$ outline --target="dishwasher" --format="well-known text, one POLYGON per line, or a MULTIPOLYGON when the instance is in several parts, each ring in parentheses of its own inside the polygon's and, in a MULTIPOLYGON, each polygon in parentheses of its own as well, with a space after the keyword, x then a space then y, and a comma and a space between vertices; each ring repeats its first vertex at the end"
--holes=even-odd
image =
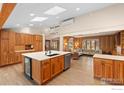
POLYGON ((66 69, 70 68, 71 60, 71 53, 69 53, 65 55, 64 58, 64 70, 68 70, 66 69))

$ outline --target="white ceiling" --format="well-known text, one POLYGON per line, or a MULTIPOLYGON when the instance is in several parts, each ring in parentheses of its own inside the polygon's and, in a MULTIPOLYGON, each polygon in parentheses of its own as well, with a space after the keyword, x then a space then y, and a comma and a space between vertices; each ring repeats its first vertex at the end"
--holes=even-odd
POLYGON ((33 23, 33 26, 38 27, 36 26, 41 27, 47 27, 55 25, 53 24, 57 24, 61 21, 68 18, 79 16, 87 13, 90 12, 112 5, 113 4, 101 3, 33 3, 35 4, 27 3, 28 4, 24 3, 21 3, 17 4, 13 11, 4 25, 3 29, 4 28, 8 28, 21 27, 28 27, 30 25, 31 27, 33 23), (59 6, 63 8, 68 9, 66 11, 57 15, 48 15, 44 14, 44 12, 51 8, 55 7, 53 6, 59 6), (42 22, 31 22, 31 20, 35 17, 48 17, 48 19, 42 22), (34 16, 30 16, 31 12, 32 13, 36 14, 34 16), (78 11, 76 11, 76 8, 80 8, 80 10, 78 11), (55 18, 58 17, 60 18, 55 18))
POLYGON ((77 35, 73 35, 71 36, 78 37, 83 37, 94 36, 98 36, 111 35, 115 34, 121 31, 118 30, 117 31, 113 31, 105 32, 98 32, 100 33, 95 32, 97 33, 85 34, 86 35, 82 34, 77 35))

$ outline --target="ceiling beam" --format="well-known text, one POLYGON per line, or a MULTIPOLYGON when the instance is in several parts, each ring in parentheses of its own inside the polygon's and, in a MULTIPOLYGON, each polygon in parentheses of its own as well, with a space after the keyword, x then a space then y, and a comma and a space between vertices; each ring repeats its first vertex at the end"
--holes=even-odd
POLYGON ((3 3, 2 8, 0 12, 0 30, 2 28, 7 19, 10 15, 16 5, 16 3, 3 3))

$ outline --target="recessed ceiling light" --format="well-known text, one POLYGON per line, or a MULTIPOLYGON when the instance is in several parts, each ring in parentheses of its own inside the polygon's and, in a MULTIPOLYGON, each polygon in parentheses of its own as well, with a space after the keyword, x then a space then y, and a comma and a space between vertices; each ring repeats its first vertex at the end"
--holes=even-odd
POLYGON ((29 24, 29 26, 33 26, 33 24, 29 24))
POLYGON ((41 22, 49 18, 47 17, 35 17, 30 21, 34 22, 33 21, 37 22, 41 22))
POLYGON ((79 11, 80 9, 81 8, 76 8, 76 11, 79 11))
POLYGON ((51 15, 56 15, 61 13, 67 10, 63 8, 58 6, 54 6, 56 7, 51 8, 45 12, 44 13, 44 14, 51 15))
POLYGON ((30 16, 34 16, 35 14, 34 13, 30 13, 30 16))
POLYGON ((20 24, 16 24, 16 26, 20 26, 20 24))
POLYGON ((57 18, 61 18, 57 16, 56 18, 59 19, 57 18))
POLYGON ((0 12, 2 8, 2 3, 0 3, 0 12))

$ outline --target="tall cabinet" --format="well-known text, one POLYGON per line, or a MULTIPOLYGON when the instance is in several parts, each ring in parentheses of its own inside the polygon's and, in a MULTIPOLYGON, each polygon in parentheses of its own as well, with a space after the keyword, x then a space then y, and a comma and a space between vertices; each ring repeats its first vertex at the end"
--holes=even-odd
POLYGON ((2 66, 15 63, 15 59, 14 61, 15 57, 14 48, 14 39, 15 41, 14 36, 14 32, 10 31, 9 32, 7 31, 1 31, 0 35, 1 43, 0 41, 1 46, 0 44, 1 49, 0 47, 1 51, 0 52, 1 53, 0 60, 0 66, 2 66))

